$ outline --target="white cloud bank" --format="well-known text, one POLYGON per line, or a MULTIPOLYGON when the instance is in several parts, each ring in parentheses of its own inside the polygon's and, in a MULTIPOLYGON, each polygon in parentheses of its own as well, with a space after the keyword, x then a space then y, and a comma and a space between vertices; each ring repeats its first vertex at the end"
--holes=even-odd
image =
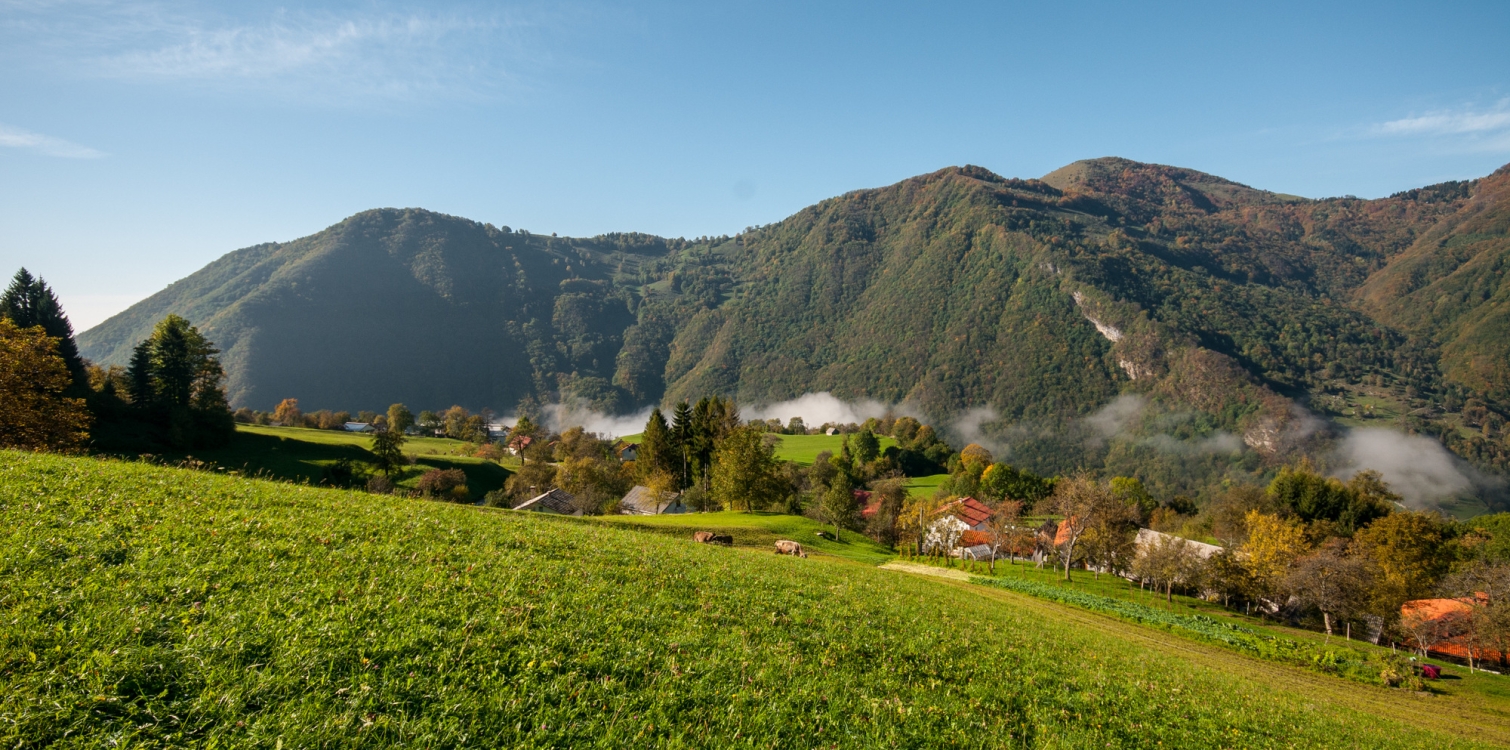
POLYGON ((1337 447, 1334 455, 1338 466, 1333 475, 1346 479, 1363 470, 1376 470, 1393 490, 1401 495, 1408 506, 1420 508, 1440 500, 1471 494, 1503 484, 1502 480, 1480 474, 1450 452, 1437 440, 1423 436, 1409 435, 1385 428, 1359 428, 1348 432, 1337 447))
POLYGON ((778 419, 785 423, 796 417, 801 417, 805 425, 811 428, 827 423, 845 424, 862 423, 869 418, 881 418, 888 414, 906 413, 893 406, 874 400, 843 401, 827 391, 802 395, 797 398, 772 404, 759 406, 740 405, 741 415, 746 419, 778 419))
POLYGON ((106 156, 103 152, 62 139, 0 124, 0 146, 28 150, 54 157, 81 159, 91 159, 106 156))

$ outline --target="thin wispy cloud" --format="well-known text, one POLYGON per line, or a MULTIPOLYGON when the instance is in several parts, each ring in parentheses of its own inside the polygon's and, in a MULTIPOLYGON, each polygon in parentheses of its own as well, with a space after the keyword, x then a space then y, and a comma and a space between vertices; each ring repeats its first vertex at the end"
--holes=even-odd
POLYGON ((1441 110, 1379 123, 1369 129, 1369 135, 1384 137, 1409 137, 1433 139, 1470 150, 1486 150, 1493 151, 1510 150, 1510 100, 1502 100, 1490 108, 1465 107, 1452 110, 1441 110))
POLYGON ((551 59, 532 39, 538 31, 570 21, 563 15, 528 15, 500 9, 455 12, 370 8, 357 12, 286 10, 235 16, 215 15, 203 7, 95 2, 37 3, 24 13, 11 3, 11 19, 0 21, 0 42, 8 38, 25 48, 26 61, 79 76, 148 85, 169 85, 232 93, 254 91, 286 98, 333 104, 432 99, 490 99, 520 91, 528 74, 551 59))
POLYGON ((106 156, 101 151, 62 139, 0 124, 0 147, 23 149, 54 157, 81 159, 91 159, 106 156))

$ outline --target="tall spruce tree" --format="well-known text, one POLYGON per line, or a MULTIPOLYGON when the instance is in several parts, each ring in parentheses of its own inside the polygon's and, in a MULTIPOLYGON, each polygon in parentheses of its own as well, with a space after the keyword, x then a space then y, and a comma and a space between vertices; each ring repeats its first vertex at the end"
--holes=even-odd
POLYGON ((33 277, 25 268, 21 268, 0 298, 0 315, 10 320, 19 328, 41 327, 48 336, 58 339, 57 350, 64 363, 73 384, 72 392, 88 388, 88 379, 83 361, 78 352, 71 324, 56 296, 43 279, 33 277))
POLYGON ((675 408, 671 429, 672 443, 677 456, 681 487, 690 486, 690 466, 692 458, 691 454, 693 446, 693 416, 691 406, 685 401, 681 401, 675 408))
POLYGON ((649 477, 657 473, 664 473, 674 477, 676 473, 676 464, 671 432, 662 412, 657 408, 653 408, 644 431, 637 461, 642 477, 649 477))

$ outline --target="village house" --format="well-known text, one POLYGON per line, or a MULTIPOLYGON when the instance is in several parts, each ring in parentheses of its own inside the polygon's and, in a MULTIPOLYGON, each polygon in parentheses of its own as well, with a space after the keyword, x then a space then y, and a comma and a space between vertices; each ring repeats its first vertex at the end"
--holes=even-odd
POLYGON ((508 441, 508 450, 513 455, 522 455, 527 448, 533 443, 533 437, 526 435, 515 435, 508 441))
POLYGON ((974 544, 962 546, 970 532, 985 532, 992 512, 988 506, 973 497, 966 497, 947 504, 940 510, 941 516, 931 524, 924 541, 925 548, 940 549, 948 554, 974 559, 990 555, 990 545, 983 543, 982 537, 976 536, 971 539, 974 544))
POLYGON ((583 516, 583 511, 578 507, 574 496, 560 489, 554 488, 513 508, 517 511, 526 511, 550 513, 573 516, 583 516))
POLYGON ((615 456, 622 462, 634 461, 637 459, 638 445, 637 445, 621 439, 614 443, 612 450, 615 456))
POLYGON ((687 506, 681 502, 679 493, 666 492, 660 493, 646 486, 636 485, 620 501, 620 513, 627 515, 679 514, 688 512, 687 506))

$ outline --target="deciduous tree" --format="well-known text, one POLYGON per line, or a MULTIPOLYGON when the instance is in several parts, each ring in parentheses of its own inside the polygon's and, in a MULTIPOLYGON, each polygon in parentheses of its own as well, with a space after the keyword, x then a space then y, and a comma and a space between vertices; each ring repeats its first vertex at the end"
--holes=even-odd
POLYGON ((390 405, 387 411, 388 428, 402 434, 407 432, 414 424, 414 416, 402 402, 390 405))
POLYGON ((390 429, 380 429, 373 432, 371 447, 371 451, 376 458, 379 469, 386 475, 391 476, 398 467, 403 466, 406 460, 401 449, 406 440, 402 432, 390 429))
POLYGON ((718 442, 711 470, 711 491, 716 501, 733 510, 749 510, 765 507, 780 500, 785 494, 777 469, 773 447, 764 441, 764 433, 752 427, 739 427, 730 432, 718 442))
POLYGON ((284 398, 275 408, 273 412, 273 421, 284 426, 296 426, 302 424, 303 416, 298 404, 298 398, 284 398))
POLYGON ((1368 594, 1369 575, 1366 565, 1361 559, 1344 555, 1339 544, 1331 544, 1297 559, 1290 567, 1284 580, 1284 588, 1298 599, 1302 605, 1316 608, 1321 611, 1327 635, 1333 634, 1333 618, 1351 618, 1362 610, 1368 594))
POLYGON ((1258 596, 1271 599, 1276 598, 1284 589, 1284 580, 1290 565, 1308 550, 1304 528, 1299 522, 1252 510, 1246 516, 1247 541, 1240 547, 1246 569, 1251 576, 1258 596))
POLYGON ((58 340, 47 335, 42 327, 19 328, 6 318, 0 318, 0 447, 30 450, 74 451, 83 447, 89 436, 90 417, 82 400, 65 396, 73 384, 66 365, 56 349, 58 340))

